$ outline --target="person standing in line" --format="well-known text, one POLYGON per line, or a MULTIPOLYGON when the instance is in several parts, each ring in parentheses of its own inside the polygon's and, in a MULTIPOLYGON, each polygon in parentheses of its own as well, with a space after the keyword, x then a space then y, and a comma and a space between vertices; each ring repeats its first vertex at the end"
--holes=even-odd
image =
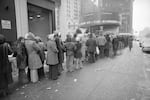
POLYGON ((107 42, 106 41, 105 48, 105 53, 106 57, 109 57, 110 43, 111 41, 108 33, 105 37, 107 42))
POLYGON ((64 47, 62 40, 61 39, 61 35, 59 33, 55 33, 55 36, 54 34, 56 44, 58 51, 58 62, 59 60, 58 69, 58 75, 62 75, 61 74, 64 69, 63 70, 63 65, 62 65, 64 61, 64 50, 65 52, 64 47))
POLYGON ((49 79, 56 80, 58 79, 58 66, 59 62, 58 57, 58 52, 60 51, 58 51, 54 37, 54 34, 50 34, 48 37, 49 40, 47 42, 47 57, 46 62, 48 66, 49 64, 49 79))
POLYGON ((72 42, 72 39, 70 35, 67 35, 67 37, 64 47, 65 45, 66 53, 66 67, 68 72, 70 72, 74 71, 74 54, 75 48, 75 44, 76 43, 72 42))
POLYGON ((104 51, 106 42, 107 42, 105 37, 104 37, 102 33, 101 33, 98 38, 97 40, 97 44, 100 52, 100 58, 103 58, 104 56, 104 51))
POLYGON ((42 40, 39 36, 36 36, 35 38, 38 45, 39 45, 40 49, 40 51, 38 53, 40 57, 42 63, 42 67, 38 69, 39 80, 40 79, 41 79, 45 77, 44 67, 44 63, 46 58, 45 59, 45 54, 46 46, 42 40))
POLYGON ((88 59, 90 63, 94 63, 95 61, 96 45, 97 47, 96 41, 93 37, 93 34, 90 34, 89 38, 86 43, 88 55, 89 55, 88 58, 88 59))
POLYGON ((6 40, 5 38, 1 33, 0 35, 0 94, 4 95, 2 96, 7 96, 5 95, 9 94, 9 92, 8 85, 13 82, 12 76, 11 72, 12 74, 12 70, 11 65, 8 58, 9 57, 7 56, 12 54, 12 51, 9 44, 7 42, 6 44, 6 40))
POLYGON ((109 57, 113 57, 113 46, 112 42, 113 38, 113 34, 112 36, 113 33, 110 33, 109 38, 110 36, 109 48, 109 57))
POLYGON ((76 69, 81 69, 82 67, 82 58, 81 60, 82 56, 81 50, 82 46, 79 36, 78 38, 77 36, 75 45, 76 47, 75 54, 74 54, 76 59, 75 63, 76 62, 75 66, 76 64, 76 69))
POLYGON ((118 55, 117 54, 118 47, 119 45, 119 41, 117 36, 116 35, 113 39, 112 44, 113 44, 113 48, 114 56, 118 55))
POLYGON ((42 66, 42 63, 40 57, 38 53, 40 52, 40 48, 38 44, 36 43, 35 36, 34 34, 29 32, 27 35, 27 40, 26 38, 25 45, 27 50, 28 56, 28 63, 29 71, 28 69, 29 72, 28 73, 30 77, 29 78, 31 81, 32 82, 34 83, 38 81, 39 79, 38 72, 38 68, 39 70, 42 66))
POLYGON ((17 51, 13 51, 16 53, 17 62, 17 66, 19 70, 19 81, 21 84, 25 84, 29 82, 28 81, 27 75, 25 71, 25 70, 27 67, 27 59, 28 61, 27 56, 27 50, 25 46, 25 38, 23 37, 19 37, 19 38, 16 42, 16 49, 15 50, 17 51))
POLYGON ((81 39, 82 45, 81 49, 82 55, 82 62, 86 62, 86 47, 87 35, 85 33, 81 39))

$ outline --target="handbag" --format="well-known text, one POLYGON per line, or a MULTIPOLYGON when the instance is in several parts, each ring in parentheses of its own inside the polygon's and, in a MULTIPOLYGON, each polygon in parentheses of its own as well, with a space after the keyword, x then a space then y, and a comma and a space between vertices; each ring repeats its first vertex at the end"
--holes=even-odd
POLYGON ((96 54, 100 54, 99 48, 97 46, 96 49, 96 54))

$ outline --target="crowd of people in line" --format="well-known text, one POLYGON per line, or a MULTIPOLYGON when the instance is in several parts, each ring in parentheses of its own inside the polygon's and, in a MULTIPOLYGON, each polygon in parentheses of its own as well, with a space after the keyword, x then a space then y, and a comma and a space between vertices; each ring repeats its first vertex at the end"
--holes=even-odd
POLYGON ((27 82, 32 82, 34 83, 41 79, 45 77, 44 64, 47 64, 49 67, 49 73, 48 75, 49 79, 53 80, 57 80, 64 70, 67 72, 72 72, 76 70, 84 68, 83 67, 83 63, 87 62, 90 63, 95 63, 96 60, 100 58, 108 57, 112 57, 116 56, 118 51, 120 52, 123 48, 127 47, 132 48, 132 41, 131 37, 126 37, 114 35, 106 34, 107 35, 99 34, 97 37, 96 35, 91 33, 89 34, 77 34, 77 33, 72 36, 71 34, 68 34, 65 41, 62 41, 60 33, 56 32, 52 34, 48 35, 46 43, 42 41, 42 40, 39 36, 35 36, 34 34, 29 32, 25 37, 21 37, 14 43, 12 47, 7 43, 4 36, 0 34, 0 80, 0 93, 4 94, 5 96, 8 92, 8 84, 12 83, 13 81, 11 73, 12 72, 11 65, 9 61, 8 55, 11 55, 13 52, 13 56, 16 57, 17 66, 18 70, 18 77, 19 83, 24 84, 29 83, 27 82))

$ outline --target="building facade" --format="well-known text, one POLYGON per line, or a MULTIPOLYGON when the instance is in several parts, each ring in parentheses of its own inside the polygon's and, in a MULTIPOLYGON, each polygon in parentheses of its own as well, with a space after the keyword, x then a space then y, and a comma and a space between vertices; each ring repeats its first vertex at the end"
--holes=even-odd
POLYGON ((55 8, 56 4, 60 6, 61 2, 60 0, 1 0, 0 3, 0 15, 1 25, 0 32, 5 35, 8 41, 15 41, 18 37, 22 36, 24 37, 26 33, 31 32, 38 36, 39 36, 45 41, 48 34, 52 33, 56 28, 55 27, 55 8))
POLYGON ((132 33, 132 25, 133 9, 133 4, 134 0, 103 0, 102 3, 103 1, 102 7, 102 11, 109 12, 114 12, 118 13, 119 17, 120 15, 120 20, 121 24, 119 28, 119 32, 122 33, 132 33))
POLYGON ((62 39, 65 40, 67 34, 73 34, 78 27, 79 23, 80 15, 80 4, 81 4, 80 0, 62 0, 61 3, 61 5, 58 5, 55 10, 56 14, 55 12, 56 20, 56 30, 60 32, 61 32, 62 36, 62 39))
POLYGON ((89 29, 92 32, 94 32, 98 30, 107 31, 111 31, 119 33, 120 32, 124 33, 128 33, 132 32, 132 22, 133 0, 87 0, 87 2, 84 2, 84 0, 82 0, 81 4, 82 6, 81 10, 81 14, 80 27, 84 27, 89 29))

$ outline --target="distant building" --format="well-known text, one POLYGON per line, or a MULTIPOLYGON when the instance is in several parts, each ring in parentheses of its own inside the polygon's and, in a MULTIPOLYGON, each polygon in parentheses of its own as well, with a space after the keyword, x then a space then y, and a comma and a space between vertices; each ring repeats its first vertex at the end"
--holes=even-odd
POLYGON ((93 32, 92 30, 97 30, 110 31, 114 30, 114 32, 117 32, 128 33, 132 32, 132 24, 133 6, 133 0, 88 0, 86 1, 88 2, 84 2, 84 0, 82 0, 81 4, 82 6, 81 11, 81 15, 80 26, 83 27, 87 27, 93 32), (98 5, 95 5, 95 1, 96 2, 98 1, 98 5), (90 29, 89 27, 90 25, 90 29), (84 7, 85 6, 87 7, 84 7))
POLYGON ((66 36, 68 33, 73 34, 78 27, 79 23, 80 15, 80 4, 81 4, 80 0, 62 0, 61 3, 61 5, 57 6, 55 10, 56 12, 55 17, 56 15, 56 30, 60 31, 62 34, 63 41, 66 37, 66 36))

